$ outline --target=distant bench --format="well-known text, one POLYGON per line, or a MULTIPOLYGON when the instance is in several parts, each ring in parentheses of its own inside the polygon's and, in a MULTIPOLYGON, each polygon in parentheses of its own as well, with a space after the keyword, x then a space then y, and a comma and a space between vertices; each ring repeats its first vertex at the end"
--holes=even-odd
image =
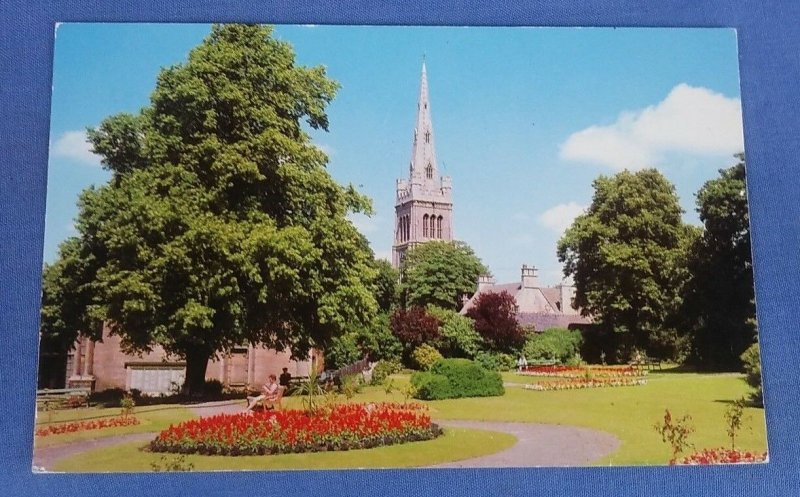
POLYGON ((647 357, 637 361, 631 361, 629 365, 643 371, 644 369, 651 370, 656 369, 662 370, 661 359, 647 357))
POLYGON ((88 407, 89 397, 91 393, 91 389, 87 388, 69 388, 65 389, 47 389, 37 390, 36 400, 37 402, 37 410, 41 410, 41 408, 48 408, 54 404, 60 407, 79 407, 83 406, 88 407))

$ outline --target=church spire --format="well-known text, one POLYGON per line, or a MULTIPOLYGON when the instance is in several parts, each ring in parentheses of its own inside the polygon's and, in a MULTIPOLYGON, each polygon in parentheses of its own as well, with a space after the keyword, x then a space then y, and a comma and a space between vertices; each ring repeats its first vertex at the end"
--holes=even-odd
POLYGON ((422 67, 416 124, 413 143, 410 172, 411 183, 425 184, 439 181, 434 144, 433 128, 432 124, 425 62, 423 61, 422 67))

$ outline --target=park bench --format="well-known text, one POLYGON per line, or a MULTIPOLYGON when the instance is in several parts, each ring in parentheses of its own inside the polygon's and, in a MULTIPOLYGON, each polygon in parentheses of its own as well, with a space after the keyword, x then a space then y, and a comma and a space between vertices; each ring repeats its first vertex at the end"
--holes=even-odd
POLYGON ((538 360, 533 360, 528 362, 528 366, 553 366, 559 364, 559 362, 555 360, 540 359, 538 360))
POLYGON ((661 360, 656 358, 645 357, 638 360, 629 362, 629 365, 639 371, 658 369, 661 370, 662 368, 661 364, 661 360))
POLYGON ((661 360, 656 358, 651 358, 647 357, 649 358, 645 358, 645 364, 649 371, 650 370, 657 368, 661 371, 661 360))
POLYGON ((88 388, 67 388, 65 389, 47 389, 37 390, 36 400, 37 404, 37 410, 68 407, 68 408, 85 406, 88 407, 89 396, 92 390, 88 388))
POLYGON ((278 389, 275 399, 271 400, 266 398, 259 400, 253 405, 252 410, 256 409, 260 406, 262 410, 274 409, 277 410, 282 410, 282 400, 286 387, 280 386, 278 389))

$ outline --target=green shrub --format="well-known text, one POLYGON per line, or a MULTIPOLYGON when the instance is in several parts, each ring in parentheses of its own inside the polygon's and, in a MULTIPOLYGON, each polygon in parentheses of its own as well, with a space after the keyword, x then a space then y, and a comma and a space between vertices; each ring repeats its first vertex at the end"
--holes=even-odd
POLYGON ((435 362, 443 358, 440 352, 433 347, 427 344, 422 344, 414 349, 412 353, 412 358, 415 364, 422 370, 427 370, 431 368, 435 362))
POLYGON ((358 393, 362 391, 362 386, 361 376, 357 374, 341 376, 339 387, 338 386, 339 393, 343 394, 347 400, 351 399, 358 393))
POLYGON ((134 398, 131 394, 127 394, 120 400, 121 414, 123 417, 127 417, 131 415, 136 405, 134 398))
POLYGON ((451 398, 497 396, 505 394, 500 374, 494 371, 486 370, 477 363, 466 359, 443 359, 436 362, 429 371, 414 373, 411 378, 411 382, 415 389, 415 397, 424 400, 435 400, 451 398))
POLYGON ((377 385, 381 384, 391 375, 400 372, 403 366, 397 361, 380 360, 375 365, 372 371, 372 375, 370 383, 373 385, 377 385))
POLYGON ((580 331, 564 329, 552 328, 539 333, 529 334, 525 344, 523 348, 523 352, 528 362, 541 361, 556 361, 560 363, 566 363, 569 361, 574 361, 575 356, 580 353, 583 340, 580 331))
POLYGON ((763 406, 763 397, 760 352, 758 343, 751 345, 741 356, 740 355, 746 375, 745 381, 756 390, 751 395, 750 401, 760 406, 763 406))
POLYGON ((476 354, 475 361, 483 368, 490 371, 513 371, 516 367, 516 359, 510 354, 499 352, 495 352, 481 351, 476 354))
POLYGON ((437 318, 441 324, 439 329, 441 336, 442 345, 440 349, 443 354, 448 357, 455 357, 474 358, 484 344, 482 338, 474 328, 474 321, 470 318, 448 309, 444 309, 433 306, 428 306, 427 312, 437 318))
POLYGON ((454 393, 449 380, 446 376, 425 371, 412 373, 411 384, 414 388, 413 393, 415 398, 426 400, 433 400, 453 398, 457 397, 454 393))

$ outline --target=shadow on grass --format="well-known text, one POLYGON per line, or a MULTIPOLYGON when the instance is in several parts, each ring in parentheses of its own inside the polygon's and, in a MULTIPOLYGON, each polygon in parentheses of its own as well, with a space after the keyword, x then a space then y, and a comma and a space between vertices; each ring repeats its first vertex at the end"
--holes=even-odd
MULTIPOLYGON (((745 398, 739 400, 744 400, 744 406, 749 408, 753 408, 764 409, 763 403, 760 403, 751 398, 745 398)), ((729 405, 733 405, 738 400, 734 399, 717 399, 713 402, 729 405)))

